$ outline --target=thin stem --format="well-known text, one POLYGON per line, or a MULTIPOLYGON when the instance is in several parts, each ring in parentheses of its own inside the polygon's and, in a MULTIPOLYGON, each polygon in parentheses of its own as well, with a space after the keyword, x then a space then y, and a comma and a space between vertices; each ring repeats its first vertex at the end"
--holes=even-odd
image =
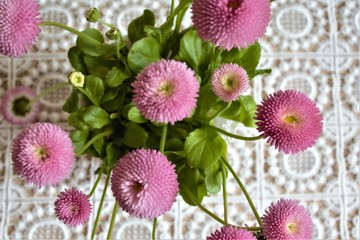
POLYGON ((171 0, 170 14, 170 17, 173 13, 174 9, 174 0, 171 0))
POLYGON ((117 202, 116 200, 114 206, 111 219, 110 224, 108 231, 108 233, 106 239, 111 239, 112 234, 113 232, 115 220, 117 212, 119 208, 119 206, 117 202))
POLYGON ((111 174, 109 173, 106 180, 104 188, 100 202, 97 212, 96 218, 94 224, 91 235, 91 240, 95 239, 94 238, 97 227, 98 222, 100 217, 101 211, 104 201, 106 194, 106 192, 110 178, 111 174))
POLYGON ((226 176, 225 165, 223 164, 221 164, 222 175, 223 187, 223 197, 224 213, 224 221, 227 225, 228 223, 228 212, 227 199, 227 195, 226 180, 226 176))
POLYGON ((225 107, 219 110, 213 117, 214 118, 215 118, 221 114, 225 111, 231 106, 231 102, 228 102, 225 107))
POLYGON ((118 29, 117 28, 115 25, 108 23, 103 20, 99 18, 98 21, 99 22, 104 25, 110 28, 118 29))
POLYGON ((153 221, 152 238, 152 240, 155 240, 156 236, 156 232, 157 222, 157 218, 154 218, 153 221))
POLYGON ((31 106, 40 99, 48 94, 57 90, 64 87, 69 86, 69 83, 67 82, 62 82, 60 83, 55 85, 49 88, 42 92, 34 98, 27 104, 30 106, 31 106))
POLYGON ((216 127, 212 125, 207 124, 199 121, 196 121, 199 123, 204 126, 212 129, 218 132, 233 138, 240 140, 250 141, 254 141, 257 140, 262 139, 262 135, 251 137, 240 136, 235 134, 230 133, 222 129, 216 127))
POLYGON ((260 217, 250 196, 245 187, 233 169, 229 163, 223 158, 221 158, 222 161, 226 166, 232 174, 238 184, 245 196, 256 218, 259 225, 262 226, 262 222, 260 217))
POLYGON ((188 196, 197 206, 198 207, 204 212, 214 219, 220 223, 224 225, 227 225, 227 223, 218 217, 213 213, 206 208, 198 202, 198 201, 193 195, 190 191, 190 190, 185 187, 183 187, 183 189, 188 196))
POLYGON ((109 130, 102 132, 96 135, 85 144, 81 149, 76 152, 76 156, 78 156, 84 152, 88 147, 99 139, 101 139, 101 138, 109 135, 114 131, 110 130, 109 130))
POLYGON ((248 231, 254 232, 262 230, 262 227, 239 227, 248 231))
POLYGON ((168 124, 164 125, 162 129, 161 138, 160 143, 159 150, 162 154, 164 151, 165 146, 167 131, 168 125, 166 125, 168 124))
POLYGON ((104 165, 102 165, 102 166, 99 173, 97 178, 94 184, 94 185, 91 190, 89 194, 88 195, 89 198, 92 197, 92 196, 94 193, 101 179, 104 169, 104 165))

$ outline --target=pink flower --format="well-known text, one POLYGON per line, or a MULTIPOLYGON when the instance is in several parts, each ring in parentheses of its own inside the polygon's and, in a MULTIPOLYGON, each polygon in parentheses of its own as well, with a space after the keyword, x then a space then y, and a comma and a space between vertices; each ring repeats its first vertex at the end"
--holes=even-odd
POLYGON ((32 122, 35 120, 40 109, 40 102, 35 102, 31 105, 29 104, 31 100, 35 98, 36 94, 33 90, 27 87, 22 86, 11 89, 4 94, 1 100, 0 109, 1 114, 3 114, 4 118, 9 122, 13 124, 27 124, 32 122))
POLYGON ((219 230, 217 230, 209 236, 208 235, 207 240, 256 240, 256 239, 253 235, 253 234, 243 229, 237 228, 230 226, 224 226, 219 230))
POLYGON ((236 100, 240 95, 248 89, 249 85, 249 81, 248 76, 246 72, 243 68, 238 65, 233 63, 223 64, 219 66, 219 68, 214 71, 212 78, 211 85, 212 89, 216 96, 217 96, 223 101, 228 102, 236 100))
POLYGON ((258 131, 261 132, 264 138, 268 138, 268 142, 280 151, 282 151, 287 154, 292 153, 293 154, 304 150, 314 145, 316 141, 320 136, 322 131, 322 117, 320 111, 316 106, 314 102, 303 93, 292 89, 284 90, 280 90, 266 98, 258 107, 257 112, 256 123, 258 131))
POLYGON ((157 217, 169 210, 174 202, 179 189, 178 188, 177 176, 174 169, 175 166, 168 161, 165 155, 155 150, 147 149, 139 149, 131 152, 121 158, 114 168, 111 179, 111 188, 115 197, 121 208, 131 215, 142 218, 147 218, 149 219, 157 217))
POLYGON ((200 37, 201 38, 206 41, 210 41, 221 48, 229 50, 233 48, 244 48, 258 40, 265 32, 270 19, 270 0, 194 0, 192 7, 192 18, 194 25, 197 30, 200 37))
POLYGON ((75 188, 70 188, 72 189, 67 189, 59 194, 57 199, 55 202, 55 213, 58 219, 64 223, 72 227, 85 223, 89 218, 92 210, 92 206, 87 195, 80 191, 75 188))
POLYGON ((134 103, 146 119, 160 123, 169 123, 173 124, 177 121, 180 121, 189 116, 194 108, 196 107, 196 97, 198 96, 199 84, 193 71, 187 67, 185 63, 180 62, 173 60, 161 60, 161 61, 153 63, 144 68, 138 75, 132 85, 134 89, 134 103))
POLYGON ((12 153, 12 160, 14 172, 28 182, 33 183, 39 187, 43 186, 54 185, 60 182, 64 179, 69 176, 74 162, 74 148, 67 132, 66 132, 56 125, 51 123, 37 123, 26 128, 14 139, 11 151, 12 153))
POLYGON ((7 56, 14 57, 21 55, 26 54, 29 48, 33 46, 36 39, 40 32, 39 24, 41 24, 40 13, 40 8, 38 2, 35 0, 2 0, 0 3, 0 30, 0 53, 7 56))
POLYGON ((295 240, 297 239, 301 240, 312 239, 312 228, 313 226, 311 217, 309 213, 306 208, 299 204, 297 201, 288 199, 281 199, 275 203, 272 203, 262 218, 263 228, 263 233, 264 237, 268 240, 284 240, 291 239, 295 240))

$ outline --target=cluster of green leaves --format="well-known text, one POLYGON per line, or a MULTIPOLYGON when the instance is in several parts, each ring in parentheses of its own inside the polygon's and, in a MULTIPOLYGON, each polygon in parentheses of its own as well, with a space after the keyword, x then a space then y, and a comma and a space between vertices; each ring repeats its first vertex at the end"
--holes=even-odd
POLYGON ((246 126, 253 127, 254 123, 253 117, 256 110, 256 104, 251 96, 241 96, 238 101, 226 103, 217 98, 211 90, 209 85, 212 73, 221 63, 236 63, 244 67, 251 79, 259 73, 256 69, 260 57, 261 49, 258 43, 254 44, 245 49, 234 49, 230 51, 223 51, 200 39, 197 33, 192 27, 179 31, 179 20, 186 10, 190 1, 180 1, 179 7, 175 9, 164 24, 159 27, 155 27, 155 16, 151 11, 145 10, 143 15, 132 21, 129 25, 127 35, 130 43, 115 41, 109 43, 98 30, 90 28, 85 30, 77 38, 76 45, 69 50, 68 57, 74 69, 86 75, 84 88, 73 88, 62 109, 69 113, 68 123, 74 128, 71 137, 75 147, 75 151, 79 151, 87 142, 104 132, 111 130, 110 135, 95 140, 84 152, 95 157, 101 158, 107 169, 111 170, 120 157, 133 149, 142 148, 158 149, 163 125, 149 121, 143 117, 132 101, 132 94, 131 83, 142 69, 149 64, 164 58, 169 58, 184 62, 193 69, 201 84, 195 112, 188 118, 168 127, 164 153, 176 166, 180 188, 180 193, 188 204, 195 204, 184 191, 186 187, 200 203, 207 194, 220 191, 223 179, 221 158, 227 158, 227 147, 226 143, 220 134, 214 130, 205 126, 213 123, 214 118, 219 116, 242 123, 246 126))

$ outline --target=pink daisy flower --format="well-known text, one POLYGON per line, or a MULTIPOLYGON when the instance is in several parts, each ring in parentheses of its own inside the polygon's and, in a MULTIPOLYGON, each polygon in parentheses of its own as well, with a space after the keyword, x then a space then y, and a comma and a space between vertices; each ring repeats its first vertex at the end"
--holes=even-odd
POLYGON ((0 2, 0 30, 0 53, 7 56, 14 57, 21 55, 26 54, 29 48, 31 48, 34 44, 36 39, 40 32, 39 23, 40 25, 42 21, 40 17, 40 8, 39 3, 35 0, 4 0, 0 2))
POLYGON ((150 219, 160 216, 171 208, 174 202, 179 189, 178 188, 177 176, 174 168, 175 166, 168 161, 165 155, 155 150, 147 149, 139 149, 131 152, 121 158, 114 168, 111 179, 111 187, 114 196, 122 209, 132 215, 137 217, 150 219))
POLYGON ((7 121, 13 124, 19 124, 19 125, 31 123, 35 120, 40 109, 40 101, 34 102, 30 107, 29 103, 35 98, 36 94, 34 90, 30 89, 31 88, 21 86, 11 89, 4 94, 1 100, 0 107, 0 111, 1 113, 7 121))
POLYGON ((75 188, 71 188, 61 192, 58 196, 57 200, 55 202, 55 213, 58 219, 67 225, 74 227, 81 224, 85 223, 89 218, 92 210, 92 206, 87 195, 80 191, 75 188))
POLYGON ((280 151, 293 154, 304 150, 314 145, 316 141, 320 136, 322 131, 322 118, 320 110, 316 106, 314 102, 303 93, 292 89, 284 90, 280 90, 269 96, 258 106, 256 120, 258 120, 256 123, 258 131, 262 132, 262 136, 267 139, 268 142, 280 151))
POLYGON ((268 240, 282 240, 291 239, 295 240, 297 239, 301 240, 312 239, 312 230, 313 226, 311 217, 307 209, 294 200, 288 199, 281 199, 275 203, 272 203, 270 207, 266 211, 262 218, 263 228, 263 233, 264 237, 268 240))
POLYGON ((232 63, 224 64, 219 66, 219 68, 214 71, 212 78, 211 85, 212 89, 216 96, 217 96, 223 101, 228 102, 236 100, 239 96, 247 90, 249 86, 249 79, 245 69, 236 64, 232 63))
POLYGON ((186 64, 184 63, 173 60, 161 60, 161 61, 153 63, 144 68, 138 75, 132 85, 134 89, 134 102, 145 118, 160 123, 169 123, 173 124, 177 121, 180 121, 189 116, 194 108, 196 107, 196 97, 198 96, 199 84, 198 80, 196 79, 194 71, 188 68, 186 64))
POLYGON ((224 226, 219 230, 217 230, 209 236, 208 235, 207 240, 256 240, 256 239, 251 232, 250 234, 250 232, 240 228, 236 228, 231 226, 224 226))
POLYGON ((233 48, 244 48, 258 40, 265 32, 270 19, 270 0, 194 0, 192 7, 192 18, 194 25, 197 30, 200 37, 206 41, 210 41, 221 48, 229 50, 233 48))
POLYGON ((33 183, 39 187, 43 186, 54 185, 60 182, 64 179, 69 176, 74 162, 74 148, 67 132, 66 132, 56 125, 51 123, 37 123, 26 128, 14 139, 11 151, 12 155, 12 160, 14 172, 22 177, 26 182, 33 183))

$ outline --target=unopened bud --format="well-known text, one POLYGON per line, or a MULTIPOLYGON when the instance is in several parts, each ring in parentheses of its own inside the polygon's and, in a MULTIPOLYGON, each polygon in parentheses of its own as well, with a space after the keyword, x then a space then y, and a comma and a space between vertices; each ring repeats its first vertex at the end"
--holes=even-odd
POLYGON ((116 40, 120 38, 121 34, 119 30, 120 29, 112 28, 106 32, 106 37, 110 40, 116 40))
POLYGON ((85 12, 85 14, 86 20, 90 22, 97 22, 101 16, 101 14, 99 10, 100 9, 95 8, 91 8, 89 9, 85 12))
POLYGON ((75 71, 71 73, 70 74, 68 77, 69 81, 73 86, 78 88, 83 87, 85 79, 84 75, 80 72, 75 71))

